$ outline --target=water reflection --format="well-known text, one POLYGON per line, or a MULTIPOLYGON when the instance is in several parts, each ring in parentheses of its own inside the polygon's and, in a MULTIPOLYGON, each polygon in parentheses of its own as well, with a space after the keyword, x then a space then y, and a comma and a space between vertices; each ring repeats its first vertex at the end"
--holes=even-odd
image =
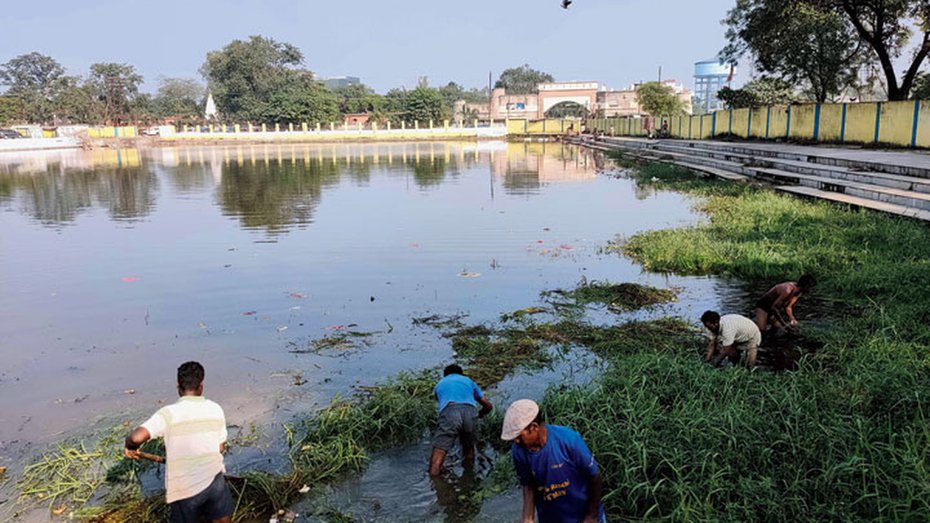
POLYGON ((290 226, 312 224, 313 213, 322 196, 323 188, 337 184, 339 180, 339 168, 331 163, 312 160, 308 162, 288 160, 278 162, 260 162, 253 164, 230 163, 224 167, 218 194, 218 199, 224 214, 238 217, 244 227, 265 229, 269 234, 277 234, 287 230, 290 226))
POLYGON ((516 195, 528 195, 537 194, 542 185, 549 183, 590 180, 597 175, 599 162, 603 160, 601 153, 576 147, 570 147, 561 143, 526 142, 522 143, 508 143, 506 148, 493 151, 491 159, 492 174, 501 179, 506 193, 516 195))
POLYGON ((26 156, 19 161, 0 164, 0 193, 5 204, 21 194, 19 199, 21 210, 43 224, 58 226, 72 222, 84 211, 94 208, 105 209, 113 221, 134 221, 148 216, 154 210, 159 184, 157 176, 142 165, 138 150, 103 150, 92 153, 80 153, 26 156))
POLYGON ((428 143, 289 145, 258 144, 227 147, 135 150, 68 151, 7 156, 0 166, 0 204, 15 206, 45 225, 58 226, 72 222, 83 212, 96 208, 105 209, 114 221, 140 219, 153 212, 161 178, 179 196, 207 195, 214 197, 223 215, 237 218, 244 228, 262 230, 271 237, 310 224, 326 190, 344 180, 356 186, 369 186, 376 173, 406 177, 410 186, 422 191, 433 191, 482 164, 490 167, 490 197, 494 195, 495 184, 503 187, 505 195, 535 195, 547 183, 594 179, 601 159, 598 153, 561 144, 531 143, 428 143))

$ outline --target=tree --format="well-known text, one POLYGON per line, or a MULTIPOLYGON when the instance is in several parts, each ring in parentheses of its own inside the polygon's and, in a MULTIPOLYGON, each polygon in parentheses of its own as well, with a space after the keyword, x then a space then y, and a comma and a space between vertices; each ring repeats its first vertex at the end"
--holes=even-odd
POLYGON ((183 119, 198 119, 203 116, 202 103, 204 96, 204 87, 197 80, 181 78, 160 78, 157 92, 152 102, 152 109, 155 116, 161 119, 172 117, 183 119))
POLYGON ((76 123, 94 123, 103 122, 105 118, 103 103, 99 99, 94 87, 81 81, 79 77, 68 77, 62 78, 60 91, 55 102, 55 110, 58 117, 67 122, 76 123))
POLYGON ((914 84, 921 66, 930 54, 930 3, 926 0, 816 0, 831 6, 838 12, 843 13, 861 40, 869 46, 877 57, 886 81, 889 100, 906 100, 914 84), (904 61, 905 68, 899 81, 894 62, 901 56, 909 44, 916 29, 920 36, 910 61, 904 61))
POLYGON ((510 68, 503 71, 495 85, 495 88, 504 88, 508 94, 529 94, 536 93, 538 84, 554 81, 554 77, 550 74, 533 69, 527 64, 516 68, 510 68))
POLYGON ((260 36, 251 36, 248 41, 234 40, 222 49, 209 52, 201 70, 215 99, 219 111, 231 117, 255 120, 265 117, 268 113, 267 105, 273 97, 301 82, 304 75, 313 73, 299 69, 304 59, 303 54, 296 46, 260 36))
POLYGON ((914 84, 911 92, 912 98, 922 100, 930 100, 930 73, 926 72, 920 72, 915 79, 914 84))
POLYGON ((843 90, 856 70, 866 63, 878 63, 885 81, 889 100, 907 100, 921 66, 930 54, 930 3, 926 0, 739 0, 724 22, 728 25, 728 45, 720 55, 732 61, 748 50, 754 53, 765 72, 782 75, 788 80, 802 78, 809 80, 815 100, 825 99, 823 92, 837 93, 843 90), (894 65, 909 47, 915 33, 920 36, 909 60, 903 60, 904 68, 899 77, 894 65))
POLYGON ((860 50, 856 38, 850 38, 848 27, 842 16, 833 10, 797 0, 737 0, 737 4, 726 17, 728 45, 721 51, 721 58, 734 64, 746 53, 752 54, 758 67, 763 73, 776 76, 796 85, 805 85, 808 96, 813 100, 823 102, 833 98, 855 82, 860 50))
POLYGON ((741 89, 722 88, 718 93, 718 98, 730 109, 753 107, 762 107, 774 105, 795 103, 799 100, 790 84, 778 78, 762 77, 750 81, 741 89))
POLYGON ((23 121, 25 113, 25 106, 20 98, 9 96, 0 96, 0 125, 8 125, 12 123, 18 123, 23 121))
POLYGON ((376 93, 370 88, 362 84, 356 84, 339 88, 333 91, 339 98, 339 111, 343 114, 368 113, 376 114, 380 112, 384 103, 384 97, 376 93))
POLYGON ((684 110, 684 104, 674 91, 673 87, 657 82, 648 82, 640 85, 636 90, 637 101, 641 108, 647 113, 653 116, 668 116, 681 114, 684 110))
POLYGON ((405 93, 403 104, 403 113, 405 121, 415 121, 426 122, 430 120, 438 122, 448 117, 448 108, 445 107, 443 98, 438 90, 424 85, 421 85, 412 91, 405 93))
POLYGON ((133 104, 139 93, 139 86, 143 81, 143 77, 137 73, 133 65, 118 63, 96 63, 91 65, 90 72, 87 82, 96 96, 103 104, 103 121, 109 123, 124 123, 134 119, 133 104))
POLYGON ((261 116, 267 121, 283 123, 321 122, 329 122, 337 120, 339 116, 339 97, 320 83, 308 75, 275 92, 264 106, 264 112, 261 116))
POLYGON ((42 123, 50 121, 53 117, 53 110, 54 100, 58 94, 61 85, 60 81, 64 76, 64 68, 51 57, 36 52, 32 52, 14 58, 0 66, 0 84, 8 86, 6 96, 18 98, 23 104, 24 117, 29 121, 42 123))

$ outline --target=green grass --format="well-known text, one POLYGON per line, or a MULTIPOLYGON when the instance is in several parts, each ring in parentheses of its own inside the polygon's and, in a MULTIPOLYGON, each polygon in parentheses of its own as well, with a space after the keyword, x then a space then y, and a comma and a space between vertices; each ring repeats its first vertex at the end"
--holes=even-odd
MULTIPOLYGON (((607 485, 605 504, 612 519, 661 519, 675 521, 806 521, 923 520, 930 511, 930 404, 929 302, 925 296, 930 280, 930 232, 924 224, 870 212, 849 211, 826 203, 804 201, 739 184, 703 181, 671 166, 651 165, 639 172, 637 180, 696 195, 696 204, 710 219, 694 227, 641 233, 627 240, 622 249, 650 270, 700 275, 715 274, 767 285, 814 272, 820 282, 816 292, 844 305, 833 324, 815 334, 824 347, 803 359, 797 372, 772 373, 714 369, 700 363, 694 351, 701 341, 692 339, 691 350, 676 350, 659 327, 641 324, 626 336, 614 337, 600 332, 602 354, 610 366, 596 386, 552 389, 542 404, 551 421, 578 429, 598 457, 607 485)), ((685 328, 679 332, 681 346, 689 346, 685 328)))

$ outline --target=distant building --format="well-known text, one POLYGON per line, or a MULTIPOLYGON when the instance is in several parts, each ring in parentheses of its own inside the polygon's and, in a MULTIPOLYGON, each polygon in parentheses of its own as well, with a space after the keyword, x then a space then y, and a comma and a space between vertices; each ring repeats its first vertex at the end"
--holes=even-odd
MULTIPOLYGON (((616 91, 606 90, 597 93, 597 117, 610 117, 643 115, 644 113, 638 102, 636 91, 640 84, 633 84, 628 89, 616 91)), ((692 103, 693 93, 682 84, 671 79, 660 82, 671 88, 680 100, 686 113, 692 113, 692 103)))
POLYGON ((723 108, 723 103, 718 99, 717 95, 720 90, 731 82, 736 71, 734 67, 728 64, 722 64, 716 59, 695 62, 694 86, 695 108, 701 108, 705 113, 723 108))
MULTIPOLYGON (((511 119, 542 119, 548 117, 559 117, 566 114, 591 115, 602 117, 611 117, 644 114, 636 97, 636 85, 622 91, 611 91, 599 83, 592 82, 560 82, 542 83, 537 86, 537 93, 512 95, 500 88, 492 90, 490 103, 467 103, 463 101, 456 102, 454 106, 455 119, 459 122, 468 122, 476 119, 483 122, 511 119)), ((692 92, 674 80, 667 80, 662 83, 671 87, 682 101, 686 112, 692 112, 692 92)))
POLYGON ((323 82, 326 87, 330 89, 338 89, 347 87, 353 85, 361 85, 361 81, 360 78, 351 76, 339 76, 337 77, 331 77, 323 79, 323 82))

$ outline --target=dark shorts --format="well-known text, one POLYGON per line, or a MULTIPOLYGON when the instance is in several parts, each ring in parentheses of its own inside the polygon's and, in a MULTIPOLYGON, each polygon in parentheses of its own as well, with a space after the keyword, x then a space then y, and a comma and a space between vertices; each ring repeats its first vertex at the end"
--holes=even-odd
POLYGON ((189 498, 179 500, 169 504, 172 523, 199 523, 203 521, 212 521, 227 516, 231 516, 234 510, 234 504, 223 474, 219 473, 205 490, 189 498))
POLYGON ((432 447, 447 451, 451 449, 457 439, 461 440, 463 446, 472 446, 475 442, 475 432, 477 427, 478 413, 476 407, 472 405, 451 403, 439 413, 438 427, 433 438, 432 447))

